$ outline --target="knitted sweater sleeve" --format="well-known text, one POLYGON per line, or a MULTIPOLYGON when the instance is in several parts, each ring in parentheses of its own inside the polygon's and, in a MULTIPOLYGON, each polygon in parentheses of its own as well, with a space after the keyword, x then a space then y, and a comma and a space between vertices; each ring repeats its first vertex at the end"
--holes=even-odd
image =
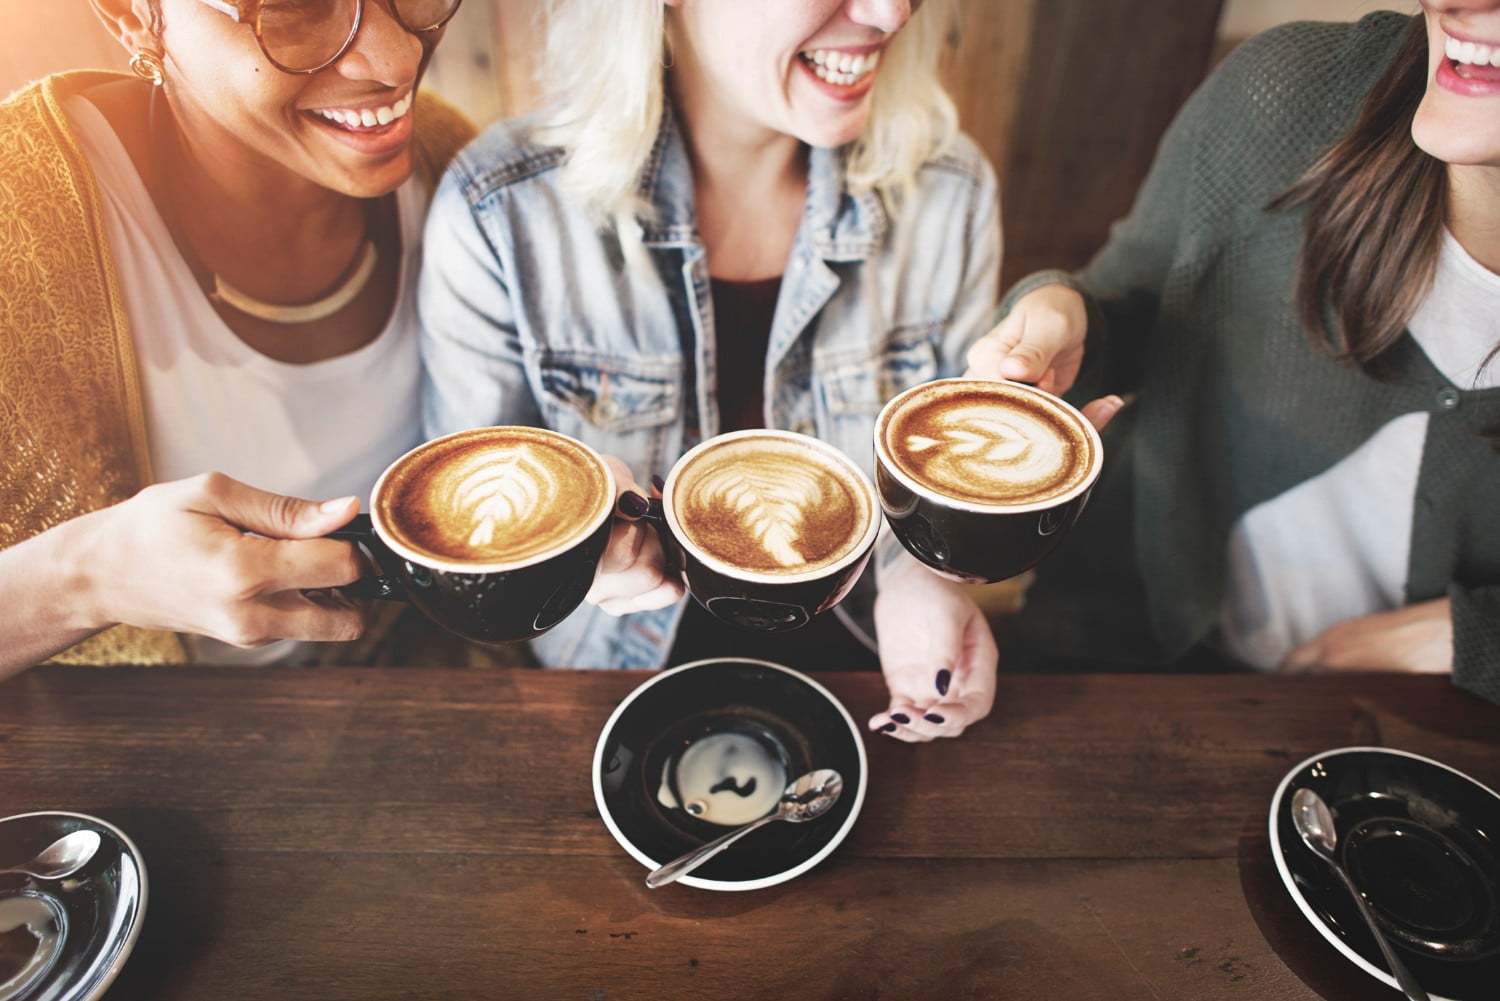
POLYGON ((1500 704, 1500 585, 1470 588, 1454 583, 1448 588, 1454 635, 1454 685, 1500 704))

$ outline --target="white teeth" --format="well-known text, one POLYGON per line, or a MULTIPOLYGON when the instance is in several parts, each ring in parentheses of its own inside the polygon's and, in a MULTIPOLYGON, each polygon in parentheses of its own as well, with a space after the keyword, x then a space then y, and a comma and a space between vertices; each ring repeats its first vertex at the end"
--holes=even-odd
POLYGON ((1500 67, 1500 45, 1494 46, 1467 41, 1462 41, 1449 37, 1445 44, 1445 56, 1458 63, 1471 65, 1500 67))
POLYGON ((377 108, 355 109, 316 109, 316 113, 330 121, 346 127, 357 128, 369 128, 387 125, 405 116, 410 109, 412 102, 412 95, 408 94, 393 104, 377 108))
POLYGON ((863 54, 853 55, 835 50, 816 49, 802 52, 800 56, 820 79, 842 86, 850 86, 857 82, 875 69, 880 61, 879 50, 863 54))

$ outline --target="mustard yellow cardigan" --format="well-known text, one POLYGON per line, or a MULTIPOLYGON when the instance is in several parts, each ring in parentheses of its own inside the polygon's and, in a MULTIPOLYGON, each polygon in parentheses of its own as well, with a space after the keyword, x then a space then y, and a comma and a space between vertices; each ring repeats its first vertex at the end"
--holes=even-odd
MULTIPOLYGON (((65 521, 128 498, 153 481, 135 353, 94 175, 61 108, 66 97, 122 76, 100 71, 79 71, 45 78, 0 103, 0 550, 65 521)), ((117 625, 56 656, 55 662, 106 664, 159 664, 185 661, 188 653, 180 636, 117 625)), ((452 156, 473 136, 473 128, 461 114, 432 95, 421 94, 416 105, 415 161, 431 191, 452 156)))

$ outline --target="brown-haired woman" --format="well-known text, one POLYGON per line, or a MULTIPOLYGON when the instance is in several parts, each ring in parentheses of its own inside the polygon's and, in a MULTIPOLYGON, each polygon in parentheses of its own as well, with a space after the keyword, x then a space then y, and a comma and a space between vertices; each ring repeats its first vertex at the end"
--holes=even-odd
MULTIPOLYGON (((1417 17, 1379 12, 1355 24, 1293 24, 1271 31, 1236 50, 1191 100, 1167 135, 1135 206, 1090 266, 1075 276, 1049 272, 1027 278, 1006 296, 1007 324, 1054 325, 1108 335, 1097 388, 1137 396, 1108 429, 1106 470, 1078 529, 1041 569, 1021 622, 1017 656, 1156 667, 1208 651, 1263 668, 1452 671, 1457 684, 1500 700, 1500 378, 1500 0, 1425 0, 1417 17)), ((976 371, 995 375, 990 344, 970 355, 976 371)))
MULTIPOLYGON (((86 71, 47 78, 0 104, 0 550, 0 676, 64 650, 68 659, 96 662, 177 660, 189 654, 176 633, 200 634, 235 646, 258 647, 275 639, 349 639, 363 629, 362 609, 305 593, 353 580, 359 566, 350 544, 316 538, 348 520, 380 470, 417 438, 420 378, 413 291, 423 216, 435 177, 472 130, 455 112, 416 92, 427 62, 459 0, 329 0, 315 4, 217 0, 90 0, 97 14, 130 54, 134 76, 86 71)), ((233 657, 232 647, 213 647, 204 657, 233 657)))

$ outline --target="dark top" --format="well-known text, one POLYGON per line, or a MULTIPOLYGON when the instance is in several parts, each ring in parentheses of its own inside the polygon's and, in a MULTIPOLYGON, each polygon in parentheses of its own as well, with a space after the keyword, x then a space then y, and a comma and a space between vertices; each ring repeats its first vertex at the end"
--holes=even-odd
MULTIPOLYGON (((683 615, 666 666, 674 666, 702 659, 729 656, 768 660, 800 671, 879 669, 877 655, 849 631, 836 613, 823 614, 796 631, 776 634, 755 632, 722 622, 691 599, 683 615)), ((780 276, 745 283, 711 278, 718 359, 716 397, 720 410, 720 433, 764 426, 764 364, 781 281, 780 276)))

